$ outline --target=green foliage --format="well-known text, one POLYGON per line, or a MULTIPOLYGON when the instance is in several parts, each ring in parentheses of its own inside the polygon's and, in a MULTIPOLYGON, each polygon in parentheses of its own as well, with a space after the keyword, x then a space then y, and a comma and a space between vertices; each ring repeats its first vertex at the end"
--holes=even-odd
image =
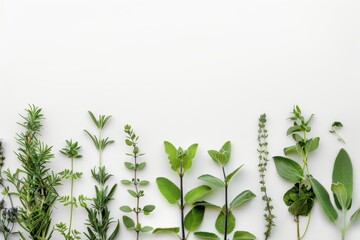
MULTIPOLYGON (((208 174, 200 176, 199 179, 207 182, 215 186, 224 188, 224 193, 225 203, 223 207, 218 206, 207 202, 197 202, 196 205, 201 206, 210 207, 214 207, 220 211, 217 218, 215 221, 215 227, 218 232, 223 235, 223 240, 228 240, 228 234, 231 234, 234 230, 236 222, 235 216, 233 214, 233 210, 238 207, 239 207, 250 200, 257 196, 249 190, 246 190, 236 196, 229 205, 228 198, 228 188, 231 180, 236 174, 242 166, 238 167, 228 175, 226 175, 225 166, 230 160, 231 152, 231 144, 229 140, 222 147, 219 151, 215 150, 208 150, 209 155, 213 161, 221 167, 223 178, 223 180, 208 174)), ((194 235, 199 238, 204 239, 221 239, 217 234, 209 232, 195 232, 194 235)), ((235 240, 235 234, 234 237, 235 240)))
POLYGON ((184 195, 184 186, 183 182, 185 173, 191 168, 192 162, 195 157, 198 146, 198 144, 193 144, 184 151, 181 147, 177 148, 171 143, 165 140, 164 144, 165 150, 167 154, 171 169, 177 173, 180 179, 180 186, 178 186, 167 178, 161 177, 156 178, 156 182, 160 192, 170 204, 177 204, 180 210, 181 218, 181 227, 161 228, 156 228, 152 233, 157 233, 164 232, 176 234, 180 240, 187 240, 191 232, 195 231, 202 223, 205 211, 205 207, 200 205, 196 205, 185 215, 185 207, 194 203, 202 198, 210 192, 211 188, 205 185, 199 186, 189 191, 184 195), (181 229, 181 234, 178 233, 181 229), (185 230, 188 230, 187 234, 185 230))
POLYGON ((273 157, 278 174, 287 181, 295 183, 293 187, 286 192, 283 198, 284 202, 288 208, 289 212, 294 216, 297 227, 297 239, 299 240, 303 238, 306 234, 308 226, 302 236, 300 234, 299 216, 310 216, 308 221, 310 224, 311 211, 313 207, 315 196, 313 184, 309 184, 311 175, 308 168, 308 160, 309 154, 318 148, 320 139, 319 137, 311 138, 306 137, 311 130, 310 124, 314 116, 313 113, 307 120, 303 115, 298 105, 293 108, 292 114, 290 118, 293 122, 292 126, 288 128, 287 135, 291 135, 295 143, 294 145, 284 148, 284 153, 286 156, 291 155, 298 155, 301 159, 301 165, 288 157, 278 156, 273 157))
MULTIPOLYGON (((21 168, 14 173, 10 172, 10 170, 6 171, 8 181, 12 183, 19 198, 21 205, 19 212, 18 222, 20 226, 27 234, 27 239, 38 240, 46 240, 51 239, 52 232, 51 228, 52 212, 52 208, 58 196, 56 189, 57 186, 60 185, 61 179, 57 174, 52 173, 47 166, 54 156, 51 152, 53 148, 48 146, 39 140, 40 131, 42 127, 43 114, 41 114, 42 109, 30 104, 25 116, 20 115, 24 121, 18 124, 25 130, 17 135, 17 142, 19 146, 16 155, 21 164, 21 168)), ((23 240, 26 237, 22 236, 23 240)))
POLYGON ((328 193, 324 187, 315 179, 311 177, 311 182, 315 191, 316 196, 319 200, 325 214, 331 222, 335 223, 341 231, 341 239, 345 240, 347 230, 350 226, 358 217, 360 212, 360 208, 355 211, 348 222, 347 218, 347 214, 350 209, 352 204, 353 182, 353 169, 351 160, 348 154, 345 149, 340 149, 340 150, 335 160, 333 169, 331 190, 333 194, 334 201, 337 208, 341 213, 340 223, 337 224, 339 215, 331 201, 328 193))
POLYGON ((110 187, 105 183, 111 178, 112 175, 106 172, 105 166, 102 165, 102 153, 106 146, 114 142, 107 137, 103 139, 102 131, 111 116, 100 115, 97 119, 91 111, 88 112, 92 120, 98 129, 98 136, 89 133, 88 131, 84 130, 93 142, 99 154, 99 164, 98 168, 94 167, 91 171, 92 177, 97 183, 95 186, 95 195, 90 206, 85 207, 88 215, 87 224, 87 232, 84 233, 88 240, 115 240, 118 234, 120 226, 118 221, 114 221, 110 214, 108 207, 109 202, 113 200, 113 196, 117 187, 117 183, 110 187), (117 223, 109 237, 108 235, 108 231, 113 223, 117 223))
MULTIPOLYGON (((267 191, 266 184, 266 180, 265 178, 267 169, 267 165, 269 161, 268 156, 269 155, 268 148, 268 141, 267 143, 268 132, 266 128, 266 114, 262 114, 259 118, 258 127, 258 150, 257 148, 258 154, 258 166, 260 177, 260 190, 263 194, 262 199, 265 203, 264 214, 264 218, 266 222, 266 231, 264 232, 265 240, 267 240, 271 235, 272 230, 275 226, 274 220, 275 216, 273 213, 273 206, 271 203, 272 200, 267 191)), ((244 234, 240 233, 238 235, 240 240, 244 234)), ((235 240, 235 235, 234 238, 235 240)))
POLYGON ((337 130, 341 130, 343 128, 343 124, 341 122, 337 121, 336 121, 332 123, 331 128, 329 131, 331 133, 335 135, 340 142, 345 143, 344 139, 338 134, 337 130))
POLYGON ((2 188, 3 197, 0 201, 0 234, 4 236, 4 240, 8 240, 11 235, 14 234, 13 230, 18 217, 18 210, 15 206, 14 208, 12 197, 10 193, 9 192, 9 187, 5 186, 4 180, 2 176, 3 169, 5 159, 4 152, 3 143, 1 139, 0 140, 0 185, 2 188), (10 205, 9 207, 6 207, 7 203, 5 200, 6 196, 8 198, 10 205))
POLYGON ((150 182, 139 178, 138 173, 139 170, 143 170, 146 166, 146 162, 139 162, 139 157, 145 154, 139 153, 138 142, 139 136, 136 135, 134 131, 130 125, 125 125, 124 130, 126 137, 125 141, 126 145, 132 147, 132 152, 127 154, 127 155, 132 157, 133 162, 125 162, 126 168, 133 171, 133 178, 130 180, 122 180, 122 183, 126 185, 132 185, 133 189, 128 189, 128 193, 135 198, 135 207, 125 206, 120 207, 120 210, 127 213, 133 212, 135 215, 135 221, 127 215, 123 216, 123 223, 127 229, 135 231, 137 240, 140 238, 140 233, 144 232, 148 232, 154 229, 150 226, 142 226, 140 219, 140 214, 149 215, 155 209, 155 205, 146 205, 143 207, 141 207, 140 202, 141 199, 144 195, 144 191, 140 187, 148 184, 150 182))

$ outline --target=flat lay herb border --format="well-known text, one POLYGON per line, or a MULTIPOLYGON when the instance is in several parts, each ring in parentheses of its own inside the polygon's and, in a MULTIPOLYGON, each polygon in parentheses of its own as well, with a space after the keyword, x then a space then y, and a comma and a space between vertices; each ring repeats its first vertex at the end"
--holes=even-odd
MULTIPOLYGON (((345 240, 349 227, 354 225, 360 214, 360 203, 353 202, 354 185, 352 161, 344 147, 345 141, 339 133, 344 126, 340 121, 334 121, 330 126, 329 132, 335 136, 339 143, 339 151, 333 164, 332 181, 331 187, 322 185, 308 169, 312 161, 312 154, 320 144, 320 137, 311 137, 313 114, 306 118, 299 106, 294 106, 289 119, 292 123, 285 134, 293 139, 294 144, 283 149, 283 156, 270 157, 268 141, 267 114, 261 114, 258 120, 257 147, 258 159, 253 161, 258 166, 259 182, 261 196, 257 196, 250 190, 243 190, 232 199, 228 197, 233 190, 235 175, 247 170, 241 165, 229 172, 226 166, 231 158, 232 145, 230 141, 225 142, 219 150, 208 150, 209 160, 220 168, 218 176, 205 173, 196 179, 189 178, 188 171, 193 167, 199 144, 195 143, 186 148, 176 147, 168 141, 163 142, 165 154, 163 161, 168 163, 175 176, 156 177, 156 185, 165 202, 178 207, 178 213, 174 218, 178 219, 179 226, 156 226, 142 225, 143 217, 153 213, 156 218, 161 210, 161 203, 143 204, 151 201, 151 196, 144 195, 149 181, 141 178, 141 172, 153 168, 142 159, 144 153, 140 152, 137 135, 131 125, 125 125, 123 140, 126 146, 132 148, 123 164, 129 171, 129 176, 120 176, 123 189, 119 184, 108 185, 107 180, 119 177, 108 172, 103 157, 103 150, 115 141, 103 136, 103 129, 109 122, 112 116, 102 115, 96 116, 89 111, 90 118, 98 130, 95 135, 84 129, 97 151, 98 163, 91 171, 95 191, 94 196, 88 197, 74 192, 75 180, 82 178, 83 172, 75 172, 76 162, 83 158, 80 154, 86 150, 77 142, 70 139, 65 141, 66 145, 59 152, 69 160, 70 168, 57 173, 53 172, 47 165, 54 159, 53 147, 47 145, 40 139, 44 118, 42 109, 34 105, 29 105, 24 114, 20 114, 21 121, 18 123, 24 131, 15 134, 18 147, 14 155, 22 165, 14 171, 9 169, 4 170, 6 142, 0 139, 0 188, 2 195, 0 199, 0 235, 4 240, 15 239, 47 240, 55 239, 54 233, 58 232, 64 240, 113 240, 122 238, 121 232, 127 230, 134 232, 133 239, 140 240, 144 234, 168 234, 170 239, 188 240, 193 238, 197 239, 232 240, 272 239, 273 228, 281 228, 283 219, 277 219, 275 213, 287 209, 296 226, 296 233, 288 239, 312 239, 307 234, 311 224, 311 217, 314 204, 319 204, 323 210, 324 216, 340 230, 338 239, 345 240), (246 208, 247 202, 257 197, 264 202, 263 212, 257 213, 264 216, 264 236, 257 236, 245 230, 234 231, 239 207, 246 208), (267 175, 268 164, 274 164, 279 176, 293 185, 289 190, 284 189, 283 200, 286 207, 274 209, 271 196, 275 195, 266 187, 272 181, 267 175), (124 213, 122 217, 123 228, 117 218, 118 214, 110 211, 107 205, 117 203, 114 194, 118 191, 122 193, 127 191, 135 202, 117 207, 124 213), (55 224, 52 219, 54 206, 57 202, 70 209, 69 218, 55 224), (82 233, 72 227, 74 210, 86 212, 87 218, 82 221, 86 227, 86 232, 82 233), (206 211, 211 208, 219 212, 216 219, 205 218, 206 211), (59 196, 58 191, 60 187, 68 189, 70 196, 59 196), (222 196, 223 202, 219 204, 211 203, 214 195, 222 196), (196 188, 188 189, 188 182, 200 182, 196 188), (306 220, 305 229, 299 229, 302 219, 306 220), (202 224, 206 224, 205 228, 210 231, 197 231, 202 224), (332 193, 331 199, 327 187, 332 193), (17 207, 14 202, 20 203, 17 207)), ((246 181, 240 185, 246 188, 246 181)))

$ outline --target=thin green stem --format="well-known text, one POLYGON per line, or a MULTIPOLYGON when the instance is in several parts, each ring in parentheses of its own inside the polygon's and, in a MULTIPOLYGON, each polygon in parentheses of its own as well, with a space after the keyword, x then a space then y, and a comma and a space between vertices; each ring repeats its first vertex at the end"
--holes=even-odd
POLYGON ((183 175, 184 177, 183 168, 181 164, 180 175, 180 189, 181 197, 180 201, 181 201, 180 205, 181 215, 181 226, 182 236, 182 240, 186 240, 185 230, 184 219, 184 208, 185 208, 184 204, 184 200, 183 183, 183 175))
MULTIPOLYGON (((140 199, 138 187, 137 174, 137 156, 138 155, 134 154, 134 162, 135 166, 134 171, 134 185, 136 193, 136 207, 135 211, 136 215, 136 227, 140 225, 139 217, 139 213, 140 199)), ((136 233, 136 239, 139 240, 140 232, 137 228, 136 233)), ((136 147, 136 144, 133 144, 134 148, 136 147)))
POLYGON ((347 227, 346 224, 346 215, 347 211, 346 209, 342 209, 342 227, 341 232, 342 236, 342 240, 345 240, 347 227))
POLYGON ((229 215, 228 206, 228 182, 226 180, 226 175, 224 166, 222 166, 222 170, 225 184, 224 188, 225 200, 225 225, 224 227, 225 231, 224 236, 224 240, 227 240, 228 224, 228 213, 229 215))
POLYGON ((300 229, 299 216, 297 215, 296 214, 295 219, 297 230, 297 240, 298 240, 302 239, 300 237, 300 229))
MULTIPOLYGON (((70 234, 71 233, 73 216, 73 209, 74 205, 73 198, 73 192, 74 178, 75 177, 71 176, 71 181, 70 198, 71 203, 70 206, 70 212, 69 229, 68 234, 70 234)), ((71 173, 73 173, 73 164, 74 158, 71 158, 71 173)))
POLYGON ((301 237, 302 240, 305 236, 309 228, 311 220, 311 217, 312 215, 310 211, 308 218, 308 220, 307 225, 303 234, 301 237))

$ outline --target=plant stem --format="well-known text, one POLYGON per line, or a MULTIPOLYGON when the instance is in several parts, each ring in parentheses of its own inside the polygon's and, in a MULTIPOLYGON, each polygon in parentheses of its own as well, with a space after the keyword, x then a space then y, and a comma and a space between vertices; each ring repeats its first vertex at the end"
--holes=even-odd
POLYGON ((301 239, 300 234, 300 229, 299 220, 299 216, 297 215, 296 214, 295 219, 297 230, 297 240, 300 240, 301 239))
MULTIPOLYGON (((137 197, 136 198, 136 207, 135 211, 136 215, 136 228, 138 227, 140 222, 139 221, 139 211, 140 199, 138 187, 137 174, 137 154, 134 154, 134 162, 135 166, 134 171, 134 185, 137 197)), ((139 240, 139 238, 140 232, 138 228, 136 231, 136 239, 139 240)), ((136 144, 133 144, 134 148, 136 147, 136 144)))
POLYGON ((183 167, 181 163, 180 174, 180 183, 181 201, 180 205, 181 215, 181 226, 182 236, 182 240, 186 240, 185 233, 184 216, 184 208, 185 208, 184 204, 183 181, 184 172, 183 174, 183 167))
POLYGON ((347 211, 346 209, 342 209, 342 230, 341 228, 342 232, 341 230, 342 234, 342 240, 345 240, 346 232, 347 229, 346 224, 346 215, 347 211))
POLYGON ((225 185, 224 189, 225 195, 225 225, 224 227, 225 231, 224 236, 224 240, 227 240, 228 223, 228 184, 226 180, 226 175, 224 166, 222 166, 222 170, 224 178, 225 185))
MULTIPOLYGON (((73 198, 73 188, 74 182, 74 178, 72 175, 71 179, 71 183, 70 198, 71 203, 70 206, 70 214, 69 229, 68 234, 72 233, 71 232, 72 225, 73 209, 74 205, 73 198)), ((74 158, 71 158, 71 171, 73 174, 73 162, 74 158)))

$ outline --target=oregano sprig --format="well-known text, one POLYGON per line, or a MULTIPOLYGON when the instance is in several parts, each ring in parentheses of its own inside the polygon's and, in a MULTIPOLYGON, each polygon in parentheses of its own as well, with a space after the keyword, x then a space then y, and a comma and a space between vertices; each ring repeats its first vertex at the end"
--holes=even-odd
POLYGON ((2 139, 0 139, 0 185, 2 188, 2 192, 3 196, 0 200, 0 232, 4 239, 4 240, 8 240, 9 239, 11 235, 15 234, 13 231, 18 215, 18 209, 14 206, 11 194, 9 192, 9 187, 5 186, 4 179, 2 175, 3 171, 3 168, 5 160, 4 152, 3 143, 2 139), (10 206, 11 207, 6 207, 7 203, 6 198, 9 200, 10 206))
POLYGON ((273 212, 273 206, 271 202, 273 200, 269 197, 266 186, 266 181, 265 177, 267 169, 267 165, 269 161, 268 156, 269 155, 268 148, 268 141, 267 143, 268 132, 266 128, 266 114, 262 114, 259 119, 258 128, 259 126, 258 133, 258 161, 259 161, 258 165, 260 177, 260 190, 263 194, 262 199, 265 203, 264 212, 265 210, 264 218, 266 222, 266 230, 264 233, 266 240, 270 237, 272 230, 275 225, 274 220, 275 216, 273 212))
POLYGON ((91 200, 80 194, 78 198, 74 197, 74 181, 81 178, 83 172, 74 172, 74 159, 78 159, 82 157, 79 153, 80 147, 78 143, 71 140, 66 140, 66 144, 65 148, 61 149, 60 152, 65 156, 70 159, 70 169, 65 169, 59 173, 62 179, 70 179, 70 195, 64 196, 59 197, 59 202, 63 203, 64 206, 70 206, 69 222, 68 227, 65 223, 61 222, 57 224, 55 230, 61 233, 65 240, 74 240, 81 239, 80 232, 72 228, 73 220, 73 210, 79 206, 86 207, 86 200, 91 200))
POLYGON ((343 124, 341 122, 337 121, 336 121, 332 123, 331 128, 329 131, 331 133, 335 135, 340 142, 345 143, 344 139, 339 135, 337 131, 343 128, 343 124))
POLYGON ((310 224, 311 216, 311 211, 313 207, 315 198, 314 188, 310 181, 311 175, 308 166, 309 154, 318 148, 320 139, 319 137, 312 138, 308 138, 308 134, 311 130, 310 124, 313 117, 313 113, 307 120, 303 116, 299 106, 294 106, 290 120, 294 121, 293 124, 287 131, 287 135, 291 135, 296 144, 284 149, 284 153, 286 156, 291 155, 298 155, 301 159, 302 166, 295 161, 287 157, 277 156, 273 157, 278 174, 283 178, 290 182, 294 183, 294 186, 285 193, 283 200, 289 211, 294 217, 296 224, 297 233, 296 234, 298 240, 302 239, 306 234, 310 224), (306 228, 302 234, 300 230, 300 216, 308 216, 308 222, 306 228))
POLYGON ((120 210, 126 213, 135 213, 135 222, 131 217, 124 215, 123 218, 124 225, 128 228, 127 229, 135 231, 136 235, 136 240, 140 240, 140 234, 142 233, 151 231, 153 228, 150 226, 142 226, 140 219, 141 214, 148 215, 155 209, 155 205, 146 205, 142 207, 140 203, 141 198, 144 197, 144 191, 141 187, 148 185, 150 181, 144 180, 139 178, 139 171, 144 169, 147 163, 138 159, 145 154, 139 152, 138 141, 139 138, 134 131, 130 125, 125 125, 124 130, 126 137, 125 141, 126 145, 132 147, 132 152, 125 154, 133 158, 133 162, 125 162, 125 167, 133 172, 133 178, 130 180, 122 180, 121 182, 125 185, 132 185, 133 189, 128 189, 128 193, 135 198, 135 207, 125 206, 120 207, 120 210))
POLYGON ((176 234, 180 240, 187 240, 191 232, 195 231, 202 223, 205 211, 205 206, 195 206, 185 215, 185 210, 186 206, 191 205, 202 198, 210 192, 211 188, 207 185, 203 185, 196 187, 185 194, 184 185, 184 176, 192 168, 192 162, 197 152, 198 144, 193 144, 185 150, 181 147, 177 148, 171 143, 165 140, 164 144, 171 168, 175 172, 176 172, 179 178, 179 186, 178 186, 170 180, 163 177, 159 177, 156 179, 157 185, 161 193, 170 204, 177 204, 180 211, 180 227, 176 227, 156 228, 152 233, 167 232, 176 234))
POLYGON ((102 155, 104 150, 108 145, 114 142, 107 137, 105 139, 102 135, 102 131, 108 121, 110 120, 111 116, 100 115, 97 119, 93 113, 89 111, 89 115, 98 130, 98 136, 92 134, 88 131, 84 130, 93 142, 98 152, 99 164, 98 168, 94 167, 91 171, 92 177, 97 183, 95 187, 96 196, 92 199, 91 207, 86 206, 85 208, 88 214, 87 225, 87 233, 84 233, 89 240, 115 240, 119 231, 119 221, 115 221, 113 219, 110 215, 110 211, 108 208, 109 203, 113 198, 117 185, 115 183, 109 190, 109 186, 105 184, 112 175, 106 172, 105 166, 103 164, 103 160, 102 155), (116 222, 117 222, 115 228, 108 237, 108 231, 111 225, 116 222))
POLYGON ((25 130, 17 135, 17 141, 19 148, 16 155, 21 164, 21 168, 18 168, 15 173, 11 173, 9 169, 6 172, 7 178, 14 186, 20 201, 21 205, 19 212, 18 222, 20 226, 26 233, 26 237, 21 233, 19 233, 22 239, 40 240, 47 240, 51 239, 53 231, 51 227, 52 219, 52 208, 58 197, 56 187, 61 184, 61 179, 58 174, 53 173, 47 166, 54 157, 51 147, 40 141, 39 137, 42 126, 42 122, 43 118, 42 109, 31 104, 26 111, 26 115, 20 115, 24 122, 18 123, 25 130))
MULTIPOLYGON (((230 174, 226 174, 225 165, 229 162, 231 155, 231 142, 227 141, 222 147, 219 151, 215 150, 209 150, 208 153, 213 161, 220 166, 223 179, 222 180, 212 175, 208 174, 203 175, 199 177, 199 179, 217 187, 222 187, 224 191, 224 205, 220 206, 204 201, 195 203, 198 206, 202 206, 213 207, 219 210, 218 216, 215 222, 215 227, 218 232, 223 235, 223 240, 229 240, 228 236, 234 231, 236 223, 236 219, 233 213, 233 210, 243 205, 243 204, 256 197, 256 195, 249 190, 246 190, 237 195, 230 203, 229 198, 229 186, 233 177, 236 175, 243 165, 240 166, 234 170, 230 174)), ((253 240, 257 238, 249 232, 245 231, 236 231, 233 235, 234 240, 240 239, 244 239, 253 240)), ((210 232, 195 232, 194 235, 202 239, 216 239, 220 240, 220 238, 217 234, 210 232)))

